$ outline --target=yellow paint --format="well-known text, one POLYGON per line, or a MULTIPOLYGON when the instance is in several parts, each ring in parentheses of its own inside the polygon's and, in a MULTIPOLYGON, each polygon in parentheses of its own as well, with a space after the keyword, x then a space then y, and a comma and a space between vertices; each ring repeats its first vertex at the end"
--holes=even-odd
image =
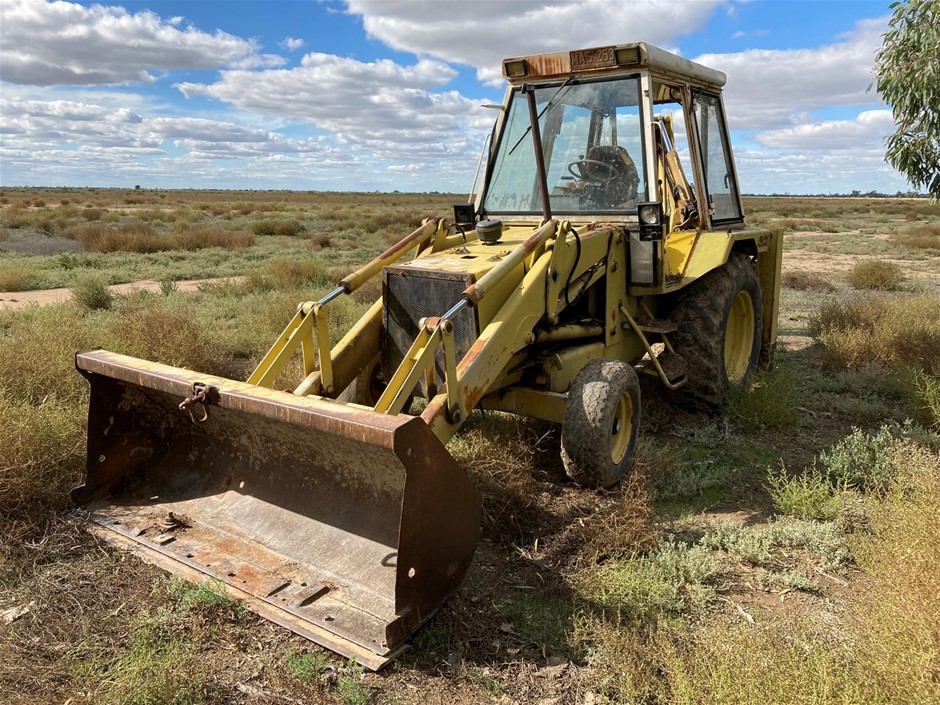
POLYGON ((735 240, 734 236, 726 232, 702 232, 698 237, 694 247, 689 255, 683 274, 683 285, 690 283, 715 268, 723 265, 727 260, 735 240))
POLYGON ((698 233, 694 231, 679 231, 668 234, 664 245, 666 277, 682 275, 693 251, 698 233))

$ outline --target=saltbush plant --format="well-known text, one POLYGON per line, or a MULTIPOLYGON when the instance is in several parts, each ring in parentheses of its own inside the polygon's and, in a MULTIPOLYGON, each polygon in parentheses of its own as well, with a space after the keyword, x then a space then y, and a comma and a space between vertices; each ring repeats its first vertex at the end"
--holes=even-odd
POLYGON ((807 519, 831 520, 837 517, 841 503, 841 497, 844 487, 834 485, 829 481, 829 477, 814 464, 805 473, 791 474, 783 467, 768 474, 768 489, 778 511, 786 515, 807 519))
POLYGON ((847 281, 853 288, 858 289, 888 291, 897 291, 906 277, 901 269, 896 263, 873 259, 859 262, 853 266, 846 276, 847 281))
POLYGON ((107 310, 111 308, 114 302, 114 296, 109 288, 107 279, 102 275, 95 273, 89 273, 79 278, 71 290, 74 300, 82 307, 89 310, 107 310))
POLYGON ((834 486, 849 487, 864 491, 882 491, 896 478, 895 452, 900 448, 904 432, 903 428, 885 425, 872 435, 855 428, 852 433, 826 451, 820 454, 819 458, 829 483, 834 486))

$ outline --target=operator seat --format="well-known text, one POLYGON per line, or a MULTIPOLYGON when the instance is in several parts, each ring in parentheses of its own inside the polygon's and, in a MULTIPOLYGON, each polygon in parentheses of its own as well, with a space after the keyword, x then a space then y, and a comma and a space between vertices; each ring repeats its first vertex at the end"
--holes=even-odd
MULTIPOLYGON (((606 203, 602 206, 616 209, 632 208, 636 206, 639 181, 639 174, 633 161, 626 149, 621 146, 613 145, 595 145, 589 149, 586 159, 604 163, 613 168, 617 175, 606 186, 606 203)), ((603 178, 603 173, 597 175, 603 178)), ((594 171, 600 172, 600 168, 594 171)))

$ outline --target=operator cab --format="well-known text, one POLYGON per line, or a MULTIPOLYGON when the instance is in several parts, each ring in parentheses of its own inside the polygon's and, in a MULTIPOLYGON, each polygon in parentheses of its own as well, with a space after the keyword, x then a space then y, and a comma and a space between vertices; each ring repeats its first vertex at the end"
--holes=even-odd
POLYGON ((510 83, 502 111, 494 130, 483 188, 475 203, 480 218, 497 218, 511 222, 555 215, 569 220, 636 223, 647 233, 643 239, 661 239, 674 231, 700 231, 743 224, 742 210, 721 98, 726 75, 644 43, 621 45, 508 59, 503 62, 503 73, 510 83))

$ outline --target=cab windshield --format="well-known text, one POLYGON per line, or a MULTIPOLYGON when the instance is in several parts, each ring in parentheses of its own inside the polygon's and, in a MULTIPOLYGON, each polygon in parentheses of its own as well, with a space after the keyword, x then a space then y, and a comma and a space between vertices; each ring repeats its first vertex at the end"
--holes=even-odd
MULTIPOLYGON (((589 83, 570 82, 538 87, 535 93, 551 209, 554 213, 608 213, 635 212, 637 202, 646 200, 642 123, 639 108, 639 80, 636 76, 589 83)), ((512 94, 502 135, 497 146, 483 208, 488 213, 518 214, 541 213, 542 205, 526 95, 517 88, 512 94)))

